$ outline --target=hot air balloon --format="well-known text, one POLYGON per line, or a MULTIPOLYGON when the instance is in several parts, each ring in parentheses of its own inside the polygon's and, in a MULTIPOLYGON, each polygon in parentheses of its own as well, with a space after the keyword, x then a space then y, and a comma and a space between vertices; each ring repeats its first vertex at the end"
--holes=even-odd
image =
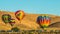
POLYGON ((25 15, 24 11, 20 10, 19 9, 16 13, 15 11, 15 15, 17 19, 21 22, 21 21, 24 17, 25 15))
POLYGON ((12 19, 11 17, 9 24, 12 26, 15 24, 15 19, 12 19))
POLYGON ((6 25, 7 22, 8 24, 9 22, 11 18, 12 17, 8 14, 4 14, 2 15, 2 19, 6 25))
POLYGON ((43 15, 45 16, 41 15, 43 16, 38 16, 37 21, 38 24, 43 28, 47 28, 49 26, 50 22, 51 21, 49 16, 43 15))

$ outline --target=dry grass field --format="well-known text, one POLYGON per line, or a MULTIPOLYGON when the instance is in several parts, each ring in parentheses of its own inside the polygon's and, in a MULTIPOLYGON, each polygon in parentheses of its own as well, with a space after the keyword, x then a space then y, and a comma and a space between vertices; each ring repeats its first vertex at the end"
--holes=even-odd
MULTIPOLYGON (((0 11, 0 30, 11 30, 12 26, 8 23, 9 24, 5 24, 2 20, 2 16, 3 14, 7 14, 11 15, 12 18, 14 18, 16 23, 15 23, 13 27, 17 27, 21 30, 37 30, 41 29, 39 25, 37 24, 36 20, 38 16, 43 15, 45 14, 28 14, 26 13, 24 18, 22 20, 20 24, 20 21, 15 17, 15 13, 14 12, 4 11, 0 11)), ((50 29, 58 29, 56 30, 60 29, 60 16, 53 15, 49 14, 46 15, 49 15, 51 18, 51 22, 49 26, 50 27, 46 29, 52 30, 50 29)))

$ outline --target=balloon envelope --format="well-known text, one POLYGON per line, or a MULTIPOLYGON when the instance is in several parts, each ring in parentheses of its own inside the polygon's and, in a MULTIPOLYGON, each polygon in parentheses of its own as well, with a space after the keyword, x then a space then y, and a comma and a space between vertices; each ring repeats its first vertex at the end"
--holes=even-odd
POLYGON ((12 27, 15 23, 15 19, 10 19, 9 25, 10 24, 12 27))
POLYGON ((48 16, 38 16, 37 20, 38 24, 42 26, 43 28, 48 27, 48 26, 50 23, 50 17, 48 16))
POLYGON ((8 14, 3 14, 2 17, 2 21, 3 19, 4 23, 9 23, 9 22, 11 18, 12 17, 8 14))
POLYGON ((23 19, 25 15, 24 11, 20 10, 19 10, 15 12, 15 15, 18 20, 22 20, 23 19))

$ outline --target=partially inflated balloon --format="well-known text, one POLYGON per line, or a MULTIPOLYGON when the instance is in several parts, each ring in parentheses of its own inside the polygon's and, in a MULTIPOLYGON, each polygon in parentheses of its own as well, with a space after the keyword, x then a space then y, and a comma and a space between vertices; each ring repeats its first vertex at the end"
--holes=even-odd
POLYGON ((23 19, 25 15, 24 11, 20 10, 19 10, 15 12, 15 15, 18 20, 22 20, 23 19))
POLYGON ((50 17, 45 15, 43 16, 38 16, 37 20, 38 24, 42 26, 44 28, 48 27, 50 23, 50 17))

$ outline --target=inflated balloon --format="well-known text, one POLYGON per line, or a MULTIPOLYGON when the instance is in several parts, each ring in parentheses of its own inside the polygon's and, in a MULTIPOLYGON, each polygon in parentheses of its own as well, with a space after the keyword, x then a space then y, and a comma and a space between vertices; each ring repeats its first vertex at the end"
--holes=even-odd
POLYGON ((12 27, 15 23, 15 19, 10 19, 9 25, 10 24, 12 27))
POLYGON ((49 26, 50 22, 50 17, 45 15, 46 16, 38 16, 37 21, 40 26, 41 24, 41 27, 46 28, 49 26))
POLYGON ((25 15, 24 11, 20 10, 19 10, 15 12, 15 15, 18 20, 22 20, 23 19, 25 15))
POLYGON ((12 17, 8 14, 3 14, 2 17, 2 21, 3 19, 4 23, 9 23, 11 18, 12 17))

